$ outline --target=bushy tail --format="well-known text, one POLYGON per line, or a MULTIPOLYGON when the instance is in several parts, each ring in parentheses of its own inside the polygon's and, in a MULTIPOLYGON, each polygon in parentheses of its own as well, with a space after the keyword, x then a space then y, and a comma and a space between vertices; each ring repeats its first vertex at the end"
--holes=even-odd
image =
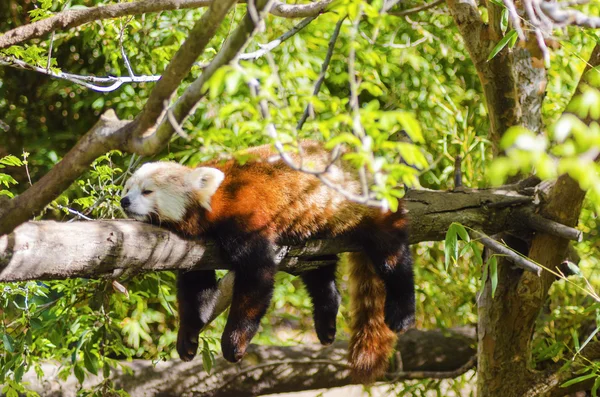
POLYGON ((362 383, 371 383, 384 375, 388 367, 389 359, 394 349, 397 337, 395 333, 386 325, 384 311, 386 293, 384 283, 378 276, 369 258, 363 253, 349 253, 348 257, 349 267, 349 285, 351 312, 351 337, 349 351, 349 362, 352 369, 352 375, 355 380, 362 383))

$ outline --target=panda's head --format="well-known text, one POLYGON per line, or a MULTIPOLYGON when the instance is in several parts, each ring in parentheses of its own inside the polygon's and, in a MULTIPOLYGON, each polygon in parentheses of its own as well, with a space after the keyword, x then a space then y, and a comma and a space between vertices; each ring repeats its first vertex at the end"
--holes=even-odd
POLYGON ((196 203, 207 210, 211 211, 210 202, 212 197, 224 178, 224 173, 215 168, 207 167, 189 168, 179 164, 170 162, 156 162, 144 164, 132 175, 127 182, 122 193, 121 205, 125 212, 131 217, 141 221, 150 221, 154 215, 161 221, 179 222, 183 220, 188 208, 196 203))

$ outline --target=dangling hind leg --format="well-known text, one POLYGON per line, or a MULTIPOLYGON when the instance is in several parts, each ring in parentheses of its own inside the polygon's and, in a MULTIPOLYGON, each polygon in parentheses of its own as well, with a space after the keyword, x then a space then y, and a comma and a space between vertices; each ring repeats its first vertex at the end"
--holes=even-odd
MULTIPOLYGON (((301 277, 311 298, 313 305, 313 316, 316 333, 320 341, 323 345, 329 345, 335 340, 336 330, 336 318, 341 300, 341 297, 336 284, 336 273, 337 263, 320 267, 316 269, 307 271, 301 274, 301 277)), ((337 260, 337 257, 327 258, 337 260)))

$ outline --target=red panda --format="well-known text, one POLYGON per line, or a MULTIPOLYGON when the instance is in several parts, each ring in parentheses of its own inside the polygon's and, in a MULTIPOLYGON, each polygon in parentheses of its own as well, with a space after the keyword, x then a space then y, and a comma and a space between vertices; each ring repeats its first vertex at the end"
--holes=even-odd
MULTIPOLYGON (((349 254, 351 313, 351 333, 349 360, 354 378, 358 381, 369 383, 384 375, 396 341, 396 333, 406 329, 414 323, 415 304, 412 262, 408 242, 408 224, 402 208, 393 214, 347 200, 342 194, 324 185, 313 175, 294 170, 279 158, 270 145, 247 150, 251 160, 242 165, 233 159, 224 163, 210 162, 194 169, 168 162, 147 163, 135 172, 125 185, 121 205, 128 215, 136 219, 160 225, 189 238, 205 237, 214 239, 235 273, 233 300, 221 343, 224 357, 234 363, 242 358, 270 303, 276 269, 274 258, 275 245, 284 241, 296 240, 303 241, 313 237, 346 236, 363 246, 362 252, 349 254)), ((189 361, 195 356, 198 346, 198 333, 205 324, 216 299, 217 282, 214 270, 180 272, 177 283, 180 324, 177 341, 177 350, 182 360, 189 361)), ((336 266, 328 266, 305 272, 301 276, 313 303, 313 318, 318 339, 325 345, 333 342, 336 334, 335 322, 340 300, 335 278, 336 266)), ((316 170, 326 169, 331 154, 316 142, 304 142, 301 146, 303 156, 291 155, 294 161, 316 170)), ((356 174, 349 165, 337 160, 324 175, 328 180, 350 192, 357 193, 360 189, 356 174)))

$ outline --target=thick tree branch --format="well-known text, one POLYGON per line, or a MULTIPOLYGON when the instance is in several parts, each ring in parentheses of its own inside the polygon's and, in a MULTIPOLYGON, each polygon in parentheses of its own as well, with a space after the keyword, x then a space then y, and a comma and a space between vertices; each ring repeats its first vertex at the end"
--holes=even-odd
MULTIPOLYGON (((210 374, 205 373, 200 358, 187 363, 177 360, 172 360, 155 364, 149 361, 137 360, 127 364, 133 371, 132 376, 118 372, 112 377, 117 386, 124 389, 133 397, 155 395, 166 397, 186 395, 203 396, 251 396, 338 387, 352 384, 346 362, 347 347, 345 342, 337 342, 328 348, 317 345, 305 345, 294 347, 259 346, 251 345, 245 358, 239 365, 233 365, 218 357, 210 374)), ((464 328, 452 330, 410 330, 399 338, 398 347, 403 359, 404 379, 422 379, 423 374, 432 374, 439 378, 450 378, 458 376, 470 369, 472 365, 474 334, 473 329, 464 328)), ((73 377, 60 382, 50 377, 39 381, 33 371, 25 375, 24 381, 31 382, 29 387, 45 397, 61 396, 65 397, 74 396, 77 389, 77 381, 73 377)), ((97 383, 102 379, 93 377, 85 382, 85 388, 97 383)), ((44 366, 44 374, 53 374, 55 366, 48 364, 44 366)))
MULTIPOLYGON (((128 3, 121 3, 95 7, 82 10, 70 10, 59 13, 49 18, 18 27, 3 34, 0 38, 0 50, 15 45, 31 39, 42 37, 54 31, 62 31, 94 21, 106 19, 111 19, 125 16, 181 9, 191 9, 211 6, 213 0, 144 0, 128 3)), ((295 5, 288 5, 276 1, 271 8, 270 12, 274 15, 287 18, 301 18, 318 15, 323 12, 332 0, 324 0, 309 4, 295 5)))
MULTIPOLYGON (((134 272, 156 270, 200 268, 223 268, 213 243, 184 240, 163 229, 135 221, 98 221, 65 223, 47 222, 32 222, 24 224, 9 235, 0 237, 0 282, 36 279, 56 279, 72 277, 97 277, 103 275, 119 275, 121 271, 134 272)), ((458 222, 489 234, 505 231, 522 231, 523 225, 514 214, 518 209, 530 206, 531 198, 503 189, 491 189, 454 192, 441 192, 425 190, 410 190, 405 198, 406 208, 411 219, 411 243, 443 239, 451 222, 458 222)), ((282 270, 297 273, 323 263, 311 261, 311 257, 329 255, 358 249, 342 240, 314 240, 304 246, 282 247, 278 253, 282 270)))

